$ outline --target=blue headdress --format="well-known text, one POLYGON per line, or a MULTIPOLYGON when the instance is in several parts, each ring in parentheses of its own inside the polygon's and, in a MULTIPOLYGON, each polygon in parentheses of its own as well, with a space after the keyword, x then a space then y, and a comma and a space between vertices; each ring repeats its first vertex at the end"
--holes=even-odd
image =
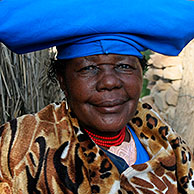
POLYGON ((59 59, 66 59, 98 54, 109 54, 107 53, 130 55, 141 57, 141 51, 148 49, 167 55, 177 55, 190 40, 194 38, 194 1, 186 0, 94 0, 40 0, 36 1, 28 0, 0 0, 0 41, 13 51, 17 53, 25 53, 37 50, 48 48, 53 46, 57 46, 59 59))

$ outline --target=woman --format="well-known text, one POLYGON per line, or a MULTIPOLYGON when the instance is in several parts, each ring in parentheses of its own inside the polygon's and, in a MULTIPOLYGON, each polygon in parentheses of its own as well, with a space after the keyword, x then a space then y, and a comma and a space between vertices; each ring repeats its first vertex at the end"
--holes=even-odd
POLYGON ((0 192, 18 194, 29 193, 101 193, 105 194, 124 193, 142 193, 146 194, 153 193, 194 193, 194 161, 193 156, 186 144, 151 108, 148 104, 142 104, 139 100, 142 84, 142 68, 139 58, 143 58, 140 51, 149 48, 164 54, 177 55, 181 50, 194 36, 193 24, 194 12, 189 13, 188 8, 194 10, 193 2, 182 0, 170 1, 164 0, 158 1, 153 12, 155 17, 144 18, 152 14, 152 8, 149 14, 144 10, 147 4, 152 5, 153 1, 122 1, 118 2, 113 0, 110 9, 110 2, 103 1, 95 2, 88 1, 83 6, 81 1, 49 1, 49 8, 45 7, 45 1, 41 1, 35 6, 34 2, 25 0, 19 3, 15 1, 4 1, 0 2, 3 8, 1 12, 0 19, 5 22, 0 28, 0 40, 13 50, 19 53, 45 48, 52 45, 57 45, 58 53, 58 60, 53 67, 60 85, 66 96, 66 100, 59 104, 50 104, 39 112, 33 115, 25 115, 3 125, 0 130, 1 139, 0 160, 0 192), (116 17, 118 5, 125 15, 121 19, 116 17), (64 8, 69 4, 74 8, 69 12, 64 8), (14 8, 12 14, 8 17, 8 8, 14 8), (123 23, 126 18, 134 18, 128 23, 123 23), (138 24, 140 15, 146 20, 138 24), (30 17, 30 21, 23 17, 24 12, 30 17), (117 24, 121 22, 124 26, 113 25, 118 18, 117 24), (184 22, 185 29, 179 27, 184 22), (33 23, 31 31, 27 28, 33 23), (172 22, 166 25, 166 19, 172 22), (49 24, 44 17, 49 18, 49 24), (183 14, 180 18, 177 13, 183 14), (99 12, 93 12, 94 8, 99 12), (27 2, 31 5, 29 9, 27 2))
POLYGON ((10 122, 1 127, 2 144, 1 149, 1 184, 2 192, 9 193, 159 193, 192 193, 193 188, 193 156, 182 139, 174 133, 172 129, 157 116, 148 104, 138 104, 142 83, 142 68, 137 57, 112 54, 107 55, 95 55, 77 58, 61 62, 64 66, 57 74, 60 84, 66 95, 68 104, 72 110, 68 109, 65 102, 49 105, 35 115, 26 115, 10 122))

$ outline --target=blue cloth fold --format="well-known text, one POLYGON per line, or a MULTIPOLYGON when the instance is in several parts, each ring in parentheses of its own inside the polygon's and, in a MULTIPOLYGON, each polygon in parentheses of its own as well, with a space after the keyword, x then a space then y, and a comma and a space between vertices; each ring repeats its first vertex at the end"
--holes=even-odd
POLYGON ((40 0, 36 1, 28 0, 0 0, 0 41, 13 51, 17 53, 24 53, 47 48, 54 46, 58 47, 59 53, 58 58, 62 59, 79 57, 88 55, 109 53, 133 55, 141 57, 140 52, 146 49, 150 49, 157 52, 168 55, 177 55, 190 40, 194 38, 194 2, 187 0, 108 0, 94 0, 96 1, 87 0, 83 1, 79 0, 40 0))

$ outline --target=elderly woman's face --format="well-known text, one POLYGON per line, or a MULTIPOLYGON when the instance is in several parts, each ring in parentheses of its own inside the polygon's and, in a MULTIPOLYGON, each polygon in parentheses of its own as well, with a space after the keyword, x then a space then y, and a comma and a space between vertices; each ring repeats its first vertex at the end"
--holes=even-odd
POLYGON ((125 126, 135 113, 136 109, 142 86, 142 69, 138 59, 136 57, 132 56, 110 54, 108 55, 96 55, 74 59, 70 60, 66 66, 65 75, 58 76, 62 90, 64 90, 68 100, 69 105, 79 120, 81 125, 86 128, 94 131, 103 132, 116 132, 125 126))

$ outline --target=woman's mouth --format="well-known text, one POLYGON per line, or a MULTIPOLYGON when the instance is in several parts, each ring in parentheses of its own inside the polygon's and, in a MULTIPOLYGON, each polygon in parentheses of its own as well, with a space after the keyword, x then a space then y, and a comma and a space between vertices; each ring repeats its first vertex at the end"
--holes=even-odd
POLYGON ((106 98, 106 101, 102 101, 92 104, 98 112, 105 114, 111 114, 120 112, 122 110, 123 106, 127 101, 128 100, 120 99, 113 99, 107 100, 106 98))

